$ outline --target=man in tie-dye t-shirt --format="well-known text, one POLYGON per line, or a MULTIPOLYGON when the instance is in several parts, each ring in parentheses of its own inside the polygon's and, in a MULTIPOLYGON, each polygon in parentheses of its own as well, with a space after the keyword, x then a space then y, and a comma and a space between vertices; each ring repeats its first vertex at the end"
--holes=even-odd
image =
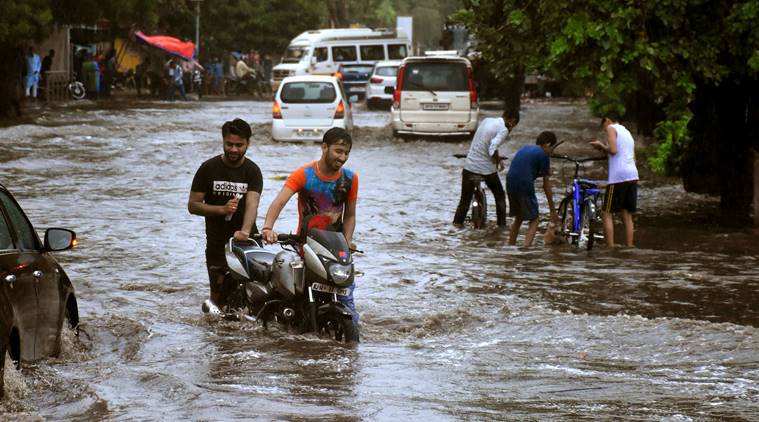
MULTIPOLYGON (((304 236, 311 227, 334 231, 342 232, 351 248, 355 249, 352 239, 356 223, 356 207, 358 187, 358 177, 355 172, 343 167, 349 156, 352 146, 352 137, 342 128, 333 128, 325 133, 321 146, 322 154, 320 159, 299 168, 289 176, 284 186, 269 207, 261 233, 266 243, 274 243, 278 239, 273 227, 283 208, 294 194, 298 192, 298 202, 299 220, 298 233, 304 236)), ((350 296, 340 298, 354 312, 354 319, 358 319, 353 302, 353 284, 350 288, 350 296)))

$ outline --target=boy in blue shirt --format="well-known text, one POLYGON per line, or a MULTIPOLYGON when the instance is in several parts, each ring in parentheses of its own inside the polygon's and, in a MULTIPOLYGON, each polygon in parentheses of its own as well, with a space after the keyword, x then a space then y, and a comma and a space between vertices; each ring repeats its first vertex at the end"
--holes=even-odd
POLYGON ((551 221, 556 223, 558 218, 554 205, 550 181, 550 154, 557 141, 555 134, 549 131, 544 131, 538 137, 535 145, 526 145, 517 152, 512 161, 506 177, 508 198, 510 207, 510 215, 515 218, 510 230, 509 245, 515 245, 522 221, 528 221, 528 227, 524 242, 524 247, 530 247, 538 228, 538 205, 534 183, 539 176, 543 176, 543 187, 548 203, 551 221))

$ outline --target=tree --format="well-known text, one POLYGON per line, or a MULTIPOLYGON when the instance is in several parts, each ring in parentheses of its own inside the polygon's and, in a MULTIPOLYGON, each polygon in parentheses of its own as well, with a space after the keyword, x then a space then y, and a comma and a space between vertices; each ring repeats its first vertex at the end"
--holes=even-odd
POLYGON ((6 118, 15 114, 20 115, 20 103, 22 96, 22 74, 24 70, 24 57, 25 48, 30 41, 42 39, 49 34, 53 19, 51 11, 45 0, 32 0, 24 2, 4 2, 4 9, 0 16, 0 118, 6 118))
POLYGON ((757 77, 759 62, 759 0, 667 0, 618 1, 598 0, 574 2, 495 0, 471 0, 464 15, 478 37, 484 36, 490 45, 486 57, 503 66, 498 72, 514 75, 521 64, 527 71, 542 70, 553 76, 562 76, 582 81, 595 92, 590 105, 599 114, 611 110, 627 114, 648 131, 662 122, 676 122, 692 111, 689 129, 690 141, 671 150, 683 152, 682 176, 686 190, 721 194, 723 223, 742 224, 748 221, 751 186, 748 148, 758 144, 757 77), (521 63, 508 63, 508 56, 521 63))

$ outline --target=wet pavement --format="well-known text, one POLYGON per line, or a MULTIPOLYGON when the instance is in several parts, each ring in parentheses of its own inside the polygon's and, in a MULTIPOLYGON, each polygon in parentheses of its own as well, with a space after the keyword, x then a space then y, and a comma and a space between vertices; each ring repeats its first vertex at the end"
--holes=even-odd
MULTIPOLYGON (((254 138, 248 154, 262 169, 265 184, 258 215, 263 215, 289 172, 320 155, 317 144, 274 143, 269 137, 270 103, 238 101, 173 103, 151 102, 119 104, 104 110, 84 102, 42 112, 32 123, 0 129, 0 183, 11 189, 39 231, 55 226, 75 229, 81 241, 76 250, 56 254, 76 287, 84 334, 79 338, 65 338, 63 355, 9 371, 2 416, 10 419, 36 417, 52 420, 465 420, 617 419, 622 420, 759 420, 759 292, 759 244, 756 231, 726 231, 714 224, 718 200, 683 192, 678 182, 642 172, 635 249, 579 251, 567 246, 543 247, 541 235, 531 250, 506 246, 507 235, 491 225, 484 230, 457 229, 450 225, 459 194, 461 161, 452 154, 467 152, 467 142, 405 141, 392 139, 388 112, 355 110, 356 136, 348 166, 358 172, 360 180, 356 242, 365 254, 356 258, 357 269, 364 272, 354 296, 361 315, 362 342, 354 348, 309 335, 295 335, 256 324, 207 320, 199 309, 209 290, 203 255, 203 218, 188 215, 186 204, 192 177, 200 163, 221 151, 220 125, 238 116, 254 124, 254 138)), ((544 130, 554 130, 565 143, 562 153, 583 156, 594 154, 585 142, 602 134, 583 102, 556 101, 524 103, 521 122, 502 151, 509 156, 544 130)), ((572 166, 553 162, 554 190, 559 198, 572 174, 572 166)), ((276 228, 287 232, 298 224, 294 199, 283 212, 276 228)), ((587 177, 604 180, 603 162, 585 168, 587 177)))

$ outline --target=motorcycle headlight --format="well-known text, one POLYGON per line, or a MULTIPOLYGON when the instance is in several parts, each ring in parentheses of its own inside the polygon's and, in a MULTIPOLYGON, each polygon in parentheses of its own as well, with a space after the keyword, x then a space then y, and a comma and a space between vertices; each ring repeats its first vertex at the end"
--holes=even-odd
POLYGON ((329 266, 329 272, 332 279, 337 285, 342 285, 349 280, 352 274, 352 265, 346 265, 334 263, 329 266))

